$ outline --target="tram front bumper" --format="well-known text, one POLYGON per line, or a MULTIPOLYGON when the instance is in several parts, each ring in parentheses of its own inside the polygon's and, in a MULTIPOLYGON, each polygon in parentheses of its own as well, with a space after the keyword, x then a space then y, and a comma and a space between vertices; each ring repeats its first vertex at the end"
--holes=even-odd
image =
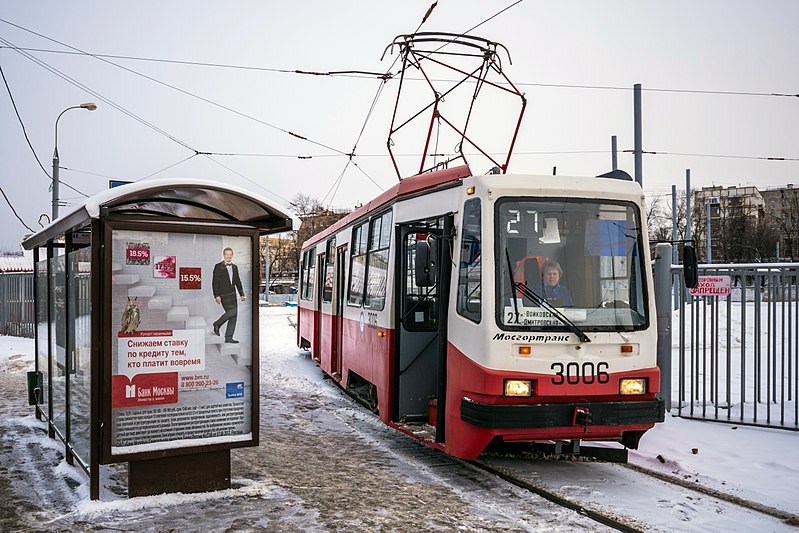
POLYGON ((530 429, 581 426, 614 426, 645 425, 663 422, 665 418, 665 405, 662 399, 635 401, 586 402, 537 404, 532 405, 516 404, 483 404, 464 397, 461 401, 461 420, 483 429, 530 429))

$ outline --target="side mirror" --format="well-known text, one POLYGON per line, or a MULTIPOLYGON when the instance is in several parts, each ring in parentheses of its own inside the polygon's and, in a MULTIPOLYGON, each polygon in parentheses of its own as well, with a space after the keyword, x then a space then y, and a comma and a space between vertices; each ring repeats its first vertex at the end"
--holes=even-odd
POLYGON ((696 253, 692 243, 686 242, 683 249, 683 265, 684 283, 687 288, 695 288, 698 284, 698 266, 696 253))
POLYGON ((426 235, 417 235, 417 240, 415 246, 414 280, 417 287, 431 287, 435 285, 437 280, 438 260, 438 253, 436 236, 428 234, 426 235))

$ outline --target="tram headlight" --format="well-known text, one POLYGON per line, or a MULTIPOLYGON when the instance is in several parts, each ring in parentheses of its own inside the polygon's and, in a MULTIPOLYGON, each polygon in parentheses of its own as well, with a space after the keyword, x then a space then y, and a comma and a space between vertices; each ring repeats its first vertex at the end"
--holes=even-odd
POLYGON ((620 380, 619 385, 619 391, 621 395, 640 395, 646 393, 646 378, 625 378, 620 380))
POLYGON ((532 396, 532 382, 529 380, 523 380, 507 379, 504 383, 504 395, 508 397, 528 397, 532 396))

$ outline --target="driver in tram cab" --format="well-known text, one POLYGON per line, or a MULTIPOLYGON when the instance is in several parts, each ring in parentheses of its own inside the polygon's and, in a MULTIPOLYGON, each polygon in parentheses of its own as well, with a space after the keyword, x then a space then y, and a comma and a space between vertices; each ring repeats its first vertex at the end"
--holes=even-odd
POLYGON ((570 292, 565 286, 560 284, 560 280, 563 271, 559 263, 553 260, 547 260, 542 264, 543 291, 542 295, 547 302, 554 307, 573 307, 573 301, 570 292))

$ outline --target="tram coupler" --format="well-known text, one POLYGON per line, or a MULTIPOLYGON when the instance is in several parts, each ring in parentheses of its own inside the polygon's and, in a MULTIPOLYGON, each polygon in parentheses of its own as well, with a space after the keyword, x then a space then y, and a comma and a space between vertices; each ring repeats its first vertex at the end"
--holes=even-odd
POLYGON ((590 411, 588 407, 575 407, 573 418, 573 425, 583 427, 587 429, 587 427, 591 422, 591 416, 590 411))

